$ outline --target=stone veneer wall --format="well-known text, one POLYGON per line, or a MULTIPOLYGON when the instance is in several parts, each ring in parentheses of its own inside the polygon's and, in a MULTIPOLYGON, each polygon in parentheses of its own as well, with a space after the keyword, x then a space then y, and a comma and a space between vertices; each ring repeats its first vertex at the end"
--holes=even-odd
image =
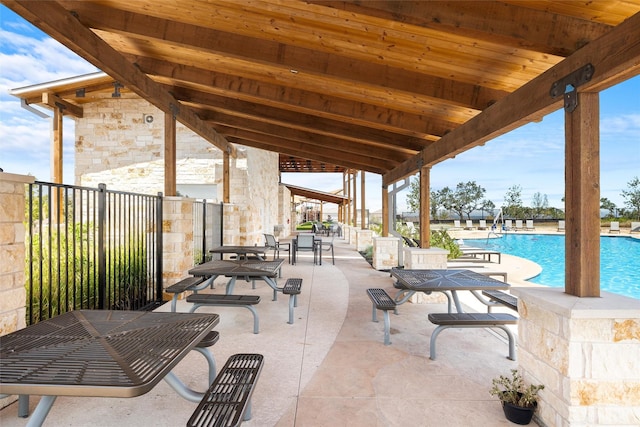
MULTIPOLYGON (((163 241, 163 289, 188 276, 187 271, 193 267, 194 261, 193 228, 193 199, 178 197, 165 197, 163 201, 163 221, 162 225, 163 241)), ((164 300, 170 299, 172 295, 165 295, 164 300)))
MULTIPOLYGON (((97 188, 99 183, 105 183, 109 189, 154 194, 164 191, 164 113, 142 99, 128 99, 120 98, 85 104, 84 117, 76 120, 76 141, 75 168, 76 184, 97 188), (154 117, 150 124, 145 117, 154 117)), ((239 148, 237 158, 231 158, 230 177, 230 203, 239 206, 237 225, 241 234, 231 238, 237 244, 262 244, 264 232, 273 233, 274 227, 285 219, 279 213, 279 175, 278 154, 251 148, 239 148)), ((223 158, 222 152, 178 122, 176 130, 177 185, 205 185, 207 189, 215 187, 215 194, 205 197, 216 202, 222 200, 223 158)), ((227 228, 234 224, 224 223, 227 228)))
POLYGON ((400 239, 395 237, 373 237, 373 267, 377 270, 387 270, 399 266, 399 253, 398 249, 400 244, 400 239))
MULTIPOLYGON (((75 180, 79 185, 95 187, 100 183, 104 183, 111 189, 149 194, 156 194, 164 191, 164 113, 149 103, 141 99, 108 99, 85 105, 83 118, 75 119, 75 180), (145 122, 145 117, 153 117, 153 121, 149 123, 145 122)), ((177 122, 176 131, 177 184, 205 184, 214 185, 221 181, 220 177, 216 178, 216 165, 220 170, 222 163, 222 152, 181 124, 177 122)), ((219 199, 218 194, 212 194, 210 199, 219 199)))
MULTIPOLYGON (((0 172, 0 336, 7 334, 26 327, 26 312, 25 303, 26 299, 25 280, 25 185, 34 182, 34 177, 0 172)), ((0 409, 16 401, 15 395, 0 399, 0 409)))
POLYGON ((544 385, 536 417, 541 425, 564 427, 569 426, 640 426, 640 300, 604 292, 600 298, 581 298, 567 294, 560 288, 539 288, 517 287, 510 290, 519 297, 518 348, 519 368, 528 383, 544 385))

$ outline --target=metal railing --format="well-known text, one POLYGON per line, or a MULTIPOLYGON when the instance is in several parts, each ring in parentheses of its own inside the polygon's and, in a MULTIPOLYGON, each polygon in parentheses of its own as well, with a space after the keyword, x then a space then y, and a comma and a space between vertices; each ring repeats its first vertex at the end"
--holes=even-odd
POLYGON ((116 309, 138 310, 156 306, 162 299, 162 195, 155 196, 107 190, 102 183, 98 189, 40 182, 28 185, 27 204, 27 234, 25 239, 27 264, 27 323, 31 324, 76 309, 116 309))
POLYGON ((218 203, 208 202, 204 200, 194 202, 193 213, 194 235, 194 264, 200 264, 210 260, 215 256, 219 259, 221 255, 209 253, 209 250, 222 245, 223 238, 222 234, 223 226, 223 203, 218 203))

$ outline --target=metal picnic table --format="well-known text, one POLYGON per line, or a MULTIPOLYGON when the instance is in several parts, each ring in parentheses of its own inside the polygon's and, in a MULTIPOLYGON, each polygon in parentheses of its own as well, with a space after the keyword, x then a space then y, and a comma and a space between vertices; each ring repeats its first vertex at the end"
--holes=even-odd
POLYGON ((21 395, 21 400, 29 395, 43 395, 30 419, 27 426, 41 426, 58 396, 125 397, 135 397, 147 393, 163 378, 182 398, 198 403, 205 394, 191 390, 170 371, 218 324, 219 318, 216 314, 163 313, 132 311, 79 310, 66 313, 0 337, 0 394, 21 395))
POLYGON ((204 289, 220 276, 231 277, 226 286, 226 295, 232 295, 234 290, 235 284, 238 277, 245 278, 246 281, 258 279, 265 281, 273 290, 274 294, 273 301, 277 300, 277 295, 278 289, 276 280, 285 259, 276 259, 270 261, 248 260, 214 260, 199 265, 189 270, 189 274, 195 276, 206 277, 210 279, 197 286, 190 290, 196 291, 204 289))
POLYGON ((507 289, 511 286, 506 283, 476 272, 470 270, 460 269, 406 269, 392 268, 390 274, 406 289, 401 289, 396 296, 396 302, 400 304, 404 303, 416 292, 423 292, 427 293, 436 292, 451 292, 457 312, 462 313, 463 311, 456 291, 469 291, 482 302, 486 304, 486 302, 478 292, 484 290, 502 290, 507 289))

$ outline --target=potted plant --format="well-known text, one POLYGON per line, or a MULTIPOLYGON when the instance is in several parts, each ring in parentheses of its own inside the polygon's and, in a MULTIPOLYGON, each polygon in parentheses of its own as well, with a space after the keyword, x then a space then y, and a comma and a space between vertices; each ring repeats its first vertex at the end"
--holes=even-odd
POLYGON ((532 385, 526 386, 522 377, 517 369, 511 369, 511 377, 502 375, 492 380, 492 387, 490 391, 491 395, 499 397, 506 417, 509 421, 522 425, 529 424, 537 407, 538 392, 544 388, 544 385, 532 385))

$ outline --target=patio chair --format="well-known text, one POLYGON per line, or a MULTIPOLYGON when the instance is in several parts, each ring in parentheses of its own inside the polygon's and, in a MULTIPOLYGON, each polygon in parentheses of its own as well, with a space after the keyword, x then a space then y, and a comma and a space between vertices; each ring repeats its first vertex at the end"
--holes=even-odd
POLYGON ((487 228, 486 220, 479 220, 478 230, 486 230, 487 228))
POLYGON ((279 258, 279 251, 286 251, 288 255, 288 262, 291 263, 291 247, 290 243, 282 243, 277 241, 274 235, 270 234, 264 234, 265 240, 265 247, 269 250, 274 250, 274 259, 279 258))
POLYGON ((314 265, 317 261, 318 247, 315 234, 311 233, 302 233, 298 235, 294 243, 294 248, 293 263, 294 265, 298 256, 298 252, 309 251, 313 252, 314 260, 314 265))
POLYGON ((640 232, 640 222, 631 222, 630 234, 631 233, 640 232))
POLYGON ((566 224, 565 220, 559 220, 558 223, 558 227, 557 231, 560 232, 564 232, 565 230, 565 224, 566 224))
POLYGON ((460 220, 454 220, 454 223, 453 228, 460 229, 461 227, 460 220))
POLYGON ((476 227, 473 226, 473 221, 471 220, 466 220, 466 223, 465 230, 472 230, 476 227))
POLYGON ((619 221, 611 221, 610 224, 609 233, 620 233, 619 221))
POLYGON ((330 240, 329 241, 325 241, 323 240, 320 245, 319 250, 326 251, 331 251, 332 260, 332 264, 335 265, 334 251, 334 247, 333 243, 335 236, 332 236, 330 240))
POLYGON ((525 229, 528 230, 535 230, 534 223, 533 225, 533 220, 526 220, 526 224, 525 229))
POLYGON ((504 222, 503 226, 503 230, 509 230, 513 229, 513 224, 511 219, 505 219, 504 222))
POLYGON ((515 220, 515 229, 518 230, 522 230, 524 228, 523 225, 523 221, 521 220, 515 220))

